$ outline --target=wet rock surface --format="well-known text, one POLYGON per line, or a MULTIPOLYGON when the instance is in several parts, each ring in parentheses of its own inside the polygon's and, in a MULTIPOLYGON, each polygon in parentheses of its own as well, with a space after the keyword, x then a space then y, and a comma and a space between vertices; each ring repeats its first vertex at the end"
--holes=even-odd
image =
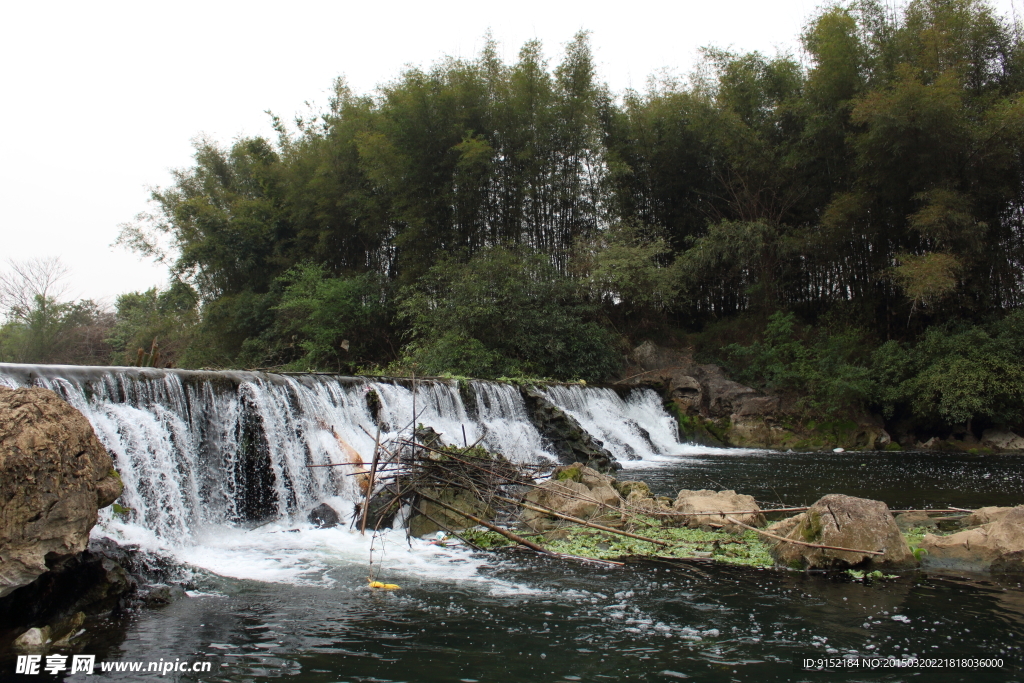
POLYGON ((848 449, 883 449, 892 441, 880 417, 867 415, 853 415, 852 419, 826 423, 804 423, 794 406, 786 404, 780 396, 767 395, 733 380, 717 365, 696 363, 688 351, 664 348, 648 341, 634 349, 618 383, 625 385, 647 384, 659 389, 678 419, 682 437, 701 445, 807 450, 821 450, 841 446, 848 449))
POLYGON ((926 535, 920 546, 925 550, 921 565, 927 569, 945 569, 999 573, 1024 573, 1024 506, 1018 506, 996 516, 994 521, 947 536, 926 535))
POLYGON ((805 512, 776 527, 772 533, 791 539, 808 543, 846 548, 853 550, 882 551, 882 555, 817 548, 777 541, 772 546, 771 553, 777 564, 786 567, 804 569, 841 569, 853 567, 876 569, 904 569, 916 566, 917 562, 886 504, 882 502, 837 494, 830 494, 820 499, 805 512))
POLYGON ((141 581, 146 580, 132 559, 132 551, 106 539, 92 540, 84 552, 57 560, 49 570, 31 583, 12 592, 0 600, 0 628, 46 625, 77 612, 83 612, 88 615, 107 613, 125 607, 141 581))
MULTIPOLYGON (((421 497, 416 504, 409 522, 409 532, 412 536, 419 537, 447 530, 458 531, 476 524, 465 517, 434 502, 421 497)), ((426 488, 423 493, 434 499, 479 518, 488 519, 494 517, 494 512, 486 503, 467 491, 458 489, 426 488)))
POLYGON ((321 503, 309 513, 307 518, 310 523, 319 528, 331 528, 336 526, 342 521, 339 513, 326 503, 321 503))
POLYGON ((0 597, 29 584, 61 560, 76 555, 85 549, 99 509, 111 504, 121 493, 123 486, 113 469, 111 458, 96 436, 86 418, 52 391, 36 388, 11 389, 0 386, 0 597))
POLYGON ((677 525, 693 528, 699 528, 713 523, 736 529, 741 528, 726 519, 727 515, 744 524, 755 526, 761 526, 766 523, 758 505, 752 496, 739 494, 732 490, 715 491, 707 490, 684 490, 679 491, 672 510, 677 513, 717 513, 715 514, 682 514, 675 517, 677 525))
POLYGON ((923 528, 938 529, 938 522, 927 512, 916 511, 899 514, 895 516, 895 522, 898 528, 904 532, 914 528, 923 528))
POLYGON ((1024 449, 1024 438, 1008 430, 988 429, 983 432, 981 442, 985 446, 992 447, 1001 450, 1019 451, 1024 449))
POLYGON ((570 465, 579 462, 600 472, 612 472, 621 469, 621 465, 610 451, 604 447, 602 443, 584 430, 577 420, 552 403, 537 391, 528 388, 523 390, 523 395, 531 420, 541 434, 550 444, 551 449, 563 464, 570 465))
MULTIPOLYGON (((614 479, 580 463, 569 466, 556 468, 552 474, 552 478, 526 495, 526 502, 567 515, 588 520, 599 520, 603 523, 618 522, 619 515, 616 511, 623 503, 622 497, 616 489, 614 479)), ((561 522, 560 518, 527 508, 521 514, 521 522, 534 531, 543 532, 559 526, 561 522)))
POLYGON ((998 521, 1016 508, 1010 507, 989 506, 980 508, 965 517, 960 525, 964 528, 968 528, 980 526, 998 521))

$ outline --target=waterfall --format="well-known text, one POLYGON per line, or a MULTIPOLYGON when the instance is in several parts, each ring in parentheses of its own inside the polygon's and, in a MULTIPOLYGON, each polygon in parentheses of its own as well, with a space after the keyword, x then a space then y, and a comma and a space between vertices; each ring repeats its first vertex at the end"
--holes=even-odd
MULTIPOLYGON (((52 389, 85 415, 110 453, 126 487, 120 502, 129 509, 130 521, 172 546, 187 546, 199 529, 221 525, 254 525, 269 520, 302 521, 309 510, 326 499, 345 504, 359 500, 361 495, 351 467, 310 467, 349 462, 357 452, 368 463, 378 428, 383 442, 408 433, 413 420, 438 432, 445 443, 458 445, 478 443, 517 462, 555 462, 543 438, 529 418, 520 388, 497 382, 363 378, 308 374, 289 376, 261 373, 0 364, 0 386, 37 386, 52 389)), ((620 460, 648 460, 683 452, 673 419, 663 410, 658 395, 650 389, 635 389, 624 399, 610 389, 554 385, 540 388, 551 401, 575 418, 620 460)))
POLYGON ((619 460, 644 460, 667 454, 677 454, 681 452, 676 421, 664 410, 656 393, 648 388, 634 389, 624 400, 612 389, 569 385, 551 385, 541 389, 542 393, 554 404, 577 420, 586 431, 599 440, 619 460))

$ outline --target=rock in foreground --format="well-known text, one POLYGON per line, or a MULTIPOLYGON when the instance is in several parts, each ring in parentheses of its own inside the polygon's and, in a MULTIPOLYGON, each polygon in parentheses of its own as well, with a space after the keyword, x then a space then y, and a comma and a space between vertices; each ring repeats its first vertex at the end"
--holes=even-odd
POLYGON ((727 515, 743 524, 754 526, 762 526, 765 521, 754 498, 750 495, 738 494, 732 490, 717 491, 705 490, 684 490, 679 491, 673 509, 674 513, 706 513, 704 514, 680 514, 677 519, 678 525, 697 528, 711 524, 720 524, 735 530, 738 526, 726 519, 727 515))
POLYGON ((927 552, 922 559, 924 568, 975 571, 989 571, 995 573, 1015 573, 1024 572, 1024 506, 1018 506, 998 516, 996 520, 983 525, 947 536, 926 535, 920 546, 927 552))
POLYGON ((34 388, 11 389, 0 386, 0 597, 32 582, 59 559, 80 553, 87 547, 90 531, 96 522, 98 509, 111 504, 122 492, 122 484, 113 469, 111 458, 82 414, 49 390, 34 388))
POLYGON ((771 553, 778 565, 801 569, 807 568, 838 569, 861 566, 873 569, 902 569, 916 566, 916 560, 886 504, 882 502, 837 494, 829 494, 820 499, 805 512, 795 517, 773 526, 773 533, 793 540, 857 550, 882 551, 882 555, 817 548, 779 541, 772 546, 771 553))
MULTIPOLYGON (((552 474, 552 478, 526 496, 526 502, 540 507, 547 508, 566 515, 589 520, 603 518, 605 523, 620 516, 615 512, 622 506, 622 498, 614 487, 615 479, 580 463, 556 468, 552 474)), ((532 530, 542 532, 560 525, 561 519, 526 507, 522 512, 521 521, 532 530)))

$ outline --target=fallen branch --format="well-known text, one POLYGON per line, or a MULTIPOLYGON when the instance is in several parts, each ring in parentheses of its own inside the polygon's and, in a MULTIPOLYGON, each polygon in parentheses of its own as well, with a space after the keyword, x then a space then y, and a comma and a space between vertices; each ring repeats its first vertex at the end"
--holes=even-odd
POLYGON ((890 510, 891 514, 916 513, 937 513, 960 512, 970 513, 975 511, 956 508, 947 508, 945 509, 920 509, 898 510, 890 510))
POLYGON ((371 499, 374 489, 375 478, 378 465, 380 449, 380 428, 378 425, 374 443, 374 449, 372 457, 372 461, 367 488, 365 493, 365 497, 360 532, 364 536, 367 523, 370 504, 371 499))
POLYGON ((464 543, 479 551, 484 550, 482 548, 448 527, 425 512, 421 507, 417 506, 417 513, 421 515, 447 533, 454 536, 464 543))
POLYGON ((667 547, 671 545, 670 543, 660 540, 616 529, 558 512, 551 509, 524 502, 518 502, 496 494, 496 499, 546 514, 589 527, 610 533, 624 536, 667 547))
MULTIPOLYGON (((712 511, 684 512, 674 511, 651 511, 651 515, 678 516, 712 516, 721 515, 727 511, 720 510, 712 511)), ((743 514, 760 514, 778 512, 802 512, 808 510, 810 507, 795 507, 791 508, 783 508, 740 511, 728 511, 728 514, 742 515, 743 514)))
POLYGON ((884 552, 867 550, 855 549, 809 543, 783 537, 764 531, 743 523, 727 515, 722 515, 728 520, 733 523, 767 537, 783 542, 815 548, 874 555, 884 555, 884 552))
POLYGON ((541 553, 545 554, 554 555, 551 552, 539 545, 488 522, 476 516, 456 508, 455 507, 417 491, 417 495, 424 499, 491 530, 516 543, 541 553))

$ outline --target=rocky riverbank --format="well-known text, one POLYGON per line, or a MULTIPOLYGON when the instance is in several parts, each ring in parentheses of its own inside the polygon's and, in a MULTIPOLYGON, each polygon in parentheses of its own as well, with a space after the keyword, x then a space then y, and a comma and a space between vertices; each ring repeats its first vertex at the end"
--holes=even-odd
POLYGON ((802 451, 849 450, 929 450, 971 453, 981 455, 1024 451, 1024 438, 1007 429, 985 429, 976 434, 966 429, 944 434, 919 433, 906 424, 888 424, 881 416, 867 413, 852 413, 826 420, 807 419, 793 404, 792 398, 764 394, 729 378, 720 366, 696 362, 687 352, 662 347, 647 342, 634 349, 616 383, 618 387, 650 386, 660 391, 667 407, 677 418, 683 439, 703 445, 802 451))
MULTIPOLYGON (((1024 573, 1024 506, 975 510, 893 511, 883 502, 838 494, 828 494, 807 508, 762 509, 753 497, 732 491, 680 490, 675 498, 654 496, 643 481, 621 481, 579 463, 554 469, 551 478, 527 493, 514 527, 529 542, 558 555, 615 561, 643 558, 715 562, 781 569, 851 571, 856 577, 918 569, 1002 573, 1024 573)), ((458 534, 473 544, 489 548, 514 542, 494 531, 476 527, 458 534)))
POLYGON ((42 651, 79 637, 90 619, 119 612, 134 604, 158 604, 183 595, 182 588, 159 583, 166 570, 153 558, 145 558, 106 539, 89 539, 100 509, 112 504, 124 488, 108 454, 84 416, 51 391, 35 388, 11 389, 0 386, 0 644, 12 641, 16 650, 42 651))

